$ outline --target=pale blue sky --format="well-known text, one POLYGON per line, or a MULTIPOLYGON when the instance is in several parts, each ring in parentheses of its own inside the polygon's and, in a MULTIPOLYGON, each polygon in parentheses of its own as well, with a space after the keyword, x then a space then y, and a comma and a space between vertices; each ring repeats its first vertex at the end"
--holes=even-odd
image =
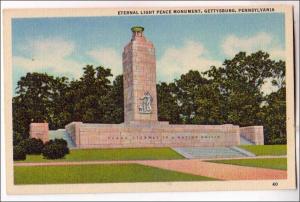
POLYGON ((145 36, 154 43, 156 49, 158 81, 170 81, 190 69, 207 70, 210 65, 219 65, 227 58, 231 58, 235 53, 241 50, 251 52, 262 49, 269 52, 274 59, 284 59, 284 15, 279 13, 265 13, 261 14, 234 14, 212 15, 148 16, 129 16, 96 17, 40 18, 13 19, 12 23, 13 55, 13 83, 14 89, 19 78, 29 71, 45 72, 56 75, 63 75, 77 78, 80 74, 81 69, 85 64, 104 65, 112 68, 114 74, 122 73, 121 56, 123 48, 130 40, 131 34, 130 28, 136 24, 145 27, 145 36))

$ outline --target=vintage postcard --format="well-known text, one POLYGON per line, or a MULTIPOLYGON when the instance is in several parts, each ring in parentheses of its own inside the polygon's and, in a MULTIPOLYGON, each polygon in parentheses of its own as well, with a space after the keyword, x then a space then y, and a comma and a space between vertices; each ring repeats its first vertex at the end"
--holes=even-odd
POLYGON ((149 192, 227 190, 259 190, 294 189, 296 185, 295 157, 293 34, 292 6, 271 5, 247 7, 202 7, 75 9, 13 9, 4 11, 5 118, 7 189, 9 194, 93 193, 108 192, 149 192))

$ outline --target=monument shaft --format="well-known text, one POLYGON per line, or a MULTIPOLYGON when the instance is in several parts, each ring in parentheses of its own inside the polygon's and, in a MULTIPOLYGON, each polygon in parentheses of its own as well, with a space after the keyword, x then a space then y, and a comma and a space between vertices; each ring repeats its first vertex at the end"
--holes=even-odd
POLYGON ((123 54, 123 73, 124 95, 124 118, 125 122, 138 121, 157 121, 157 104, 156 81, 156 65, 155 50, 153 44, 144 37, 143 31, 143 27, 132 27, 132 38, 130 43, 125 46, 123 54))

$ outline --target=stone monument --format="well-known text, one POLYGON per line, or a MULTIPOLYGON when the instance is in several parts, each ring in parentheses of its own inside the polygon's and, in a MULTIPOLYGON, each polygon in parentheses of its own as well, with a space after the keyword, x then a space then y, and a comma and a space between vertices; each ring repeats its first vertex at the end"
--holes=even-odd
POLYGON ((157 121, 157 109, 156 76, 156 67, 155 50, 153 44, 145 38, 143 31, 145 31, 143 27, 135 26, 137 27, 132 27, 132 38, 130 42, 125 46, 123 54, 123 73, 124 95, 124 112, 125 116, 124 119, 126 123, 133 121, 157 121))
MULTIPOLYGON (((144 37, 144 28, 139 26, 131 27, 132 35, 131 41, 124 47, 123 56, 123 75, 124 97, 124 123, 118 124, 93 124, 78 122, 72 122, 64 127, 77 148, 108 148, 131 147, 202 147, 235 146, 240 144, 241 137, 255 144, 264 144, 263 126, 256 126, 240 127, 236 125, 229 124, 219 125, 172 125, 167 122, 158 121, 156 82, 156 61, 154 45, 144 37)), ((31 126, 31 133, 32 137, 38 137, 44 140, 48 140, 48 134, 39 132, 39 136, 33 131, 40 131, 35 128, 41 126, 33 122, 31 126)))

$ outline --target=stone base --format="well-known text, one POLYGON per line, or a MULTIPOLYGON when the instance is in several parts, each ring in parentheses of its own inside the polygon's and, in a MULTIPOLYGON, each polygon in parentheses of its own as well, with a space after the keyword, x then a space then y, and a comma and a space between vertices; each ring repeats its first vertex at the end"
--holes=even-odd
POLYGON ((229 124, 221 125, 171 125, 167 122, 151 121, 131 121, 131 122, 119 124, 90 124, 78 122, 72 122, 66 126, 66 130, 70 135, 72 139, 78 148, 119 148, 150 147, 204 147, 227 146, 234 146, 240 144, 240 130, 239 126, 229 124))
MULTIPOLYGON (((70 136, 77 148, 124 148, 147 147, 210 147, 235 146, 240 144, 240 136, 243 137, 257 145, 263 145, 264 141, 263 126, 257 126, 241 127, 229 124, 221 125, 171 125, 167 122, 153 121, 130 121, 130 122, 119 124, 91 124, 79 122, 73 122, 65 126, 67 132, 70 136)), ((49 141, 48 128, 48 123, 30 123, 30 137, 40 139, 44 142, 49 141)))
POLYGON ((247 127, 241 127, 240 130, 240 135, 246 139, 257 145, 264 145, 264 135, 263 126, 249 126, 247 127))
POLYGON ((29 133, 31 138, 41 139, 44 143, 48 141, 49 139, 49 134, 48 136, 49 130, 49 128, 48 123, 31 123, 30 125, 30 129, 29 133))

